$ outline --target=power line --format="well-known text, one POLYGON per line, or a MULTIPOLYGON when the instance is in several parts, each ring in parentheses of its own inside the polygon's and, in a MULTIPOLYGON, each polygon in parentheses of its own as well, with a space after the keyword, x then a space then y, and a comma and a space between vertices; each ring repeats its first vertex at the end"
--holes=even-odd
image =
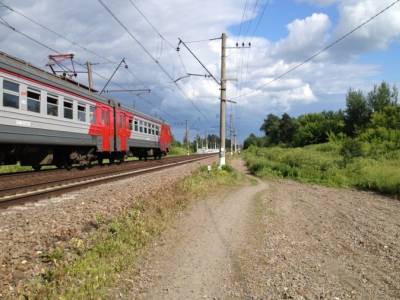
MULTIPOLYGON (((307 59, 291 68, 287 71, 276 77, 270 81, 262 85, 261 87, 267 86, 281 79, 314 59, 331 48, 335 46, 355 32, 363 27, 368 24, 376 18, 384 13, 400 2, 400 0, 396 0, 373 16, 339 38, 325 47, 318 51, 307 59)), ((246 94, 243 94, 236 97, 232 97, 232 99, 235 99, 255 94, 258 91, 254 91, 246 94)))
MULTIPOLYGON (((60 54, 61 54, 61 52, 47 45, 40 41, 21 31, 4 21, 5 22, 0 22, 0 24, 21 35, 35 43, 55 53, 60 54)), ((146 101, 152 107, 157 107, 154 103, 149 100, 139 96, 140 95, 135 95, 146 101)), ((92 73, 104 80, 108 80, 108 78, 94 71, 92 73)), ((174 119, 176 119, 177 118, 164 111, 159 108, 157 108, 158 110, 162 112, 166 115, 168 115, 174 119)), ((115 82, 111 82, 120 88, 125 88, 125 87, 115 82)), ((77 64, 83 67, 84 67, 84 64, 78 61, 74 60, 77 64)))
MULTIPOLYGON (((61 54, 61 52, 49 46, 27 34, 10 25, 4 18, 1 18, 2 21, 0 23, 11 30, 21 35, 35 43, 57 54, 61 54)), ((145 101, 144 103, 148 105, 152 108, 155 108, 165 115, 174 120, 179 120, 175 116, 158 107, 155 103, 139 95, 132 93, 135 96, 145 101)), ((51 32, 73 44, 78 46, 79 44, 75 42, 64 37, 60 34, 43 25, 24 15, 29 21, 33 22, 37 25, 51 32)), ((104 80, 108 80, 108 78, 104 76, 97 72, 93 71, 93 74, 104 80)), ((126 88, 122 85, 112 81, 112 84, 123 89, 126 88)), ((115 63, 107 58, 96 53, 98 57, 102 57, 111 63, 115 63)), ((76 60, 74 60, 80 67, 85 67, 84 64, 76 60)), ((136 77, 132 72, 128 72, 135 77, 136 77)), ((80 47, 86 51, 84 47, 80 47)), ((11 10, 15 12, 17 10, 11 10)), ((88 50, 90 52, 96 52, 88 50)), ((9 9, 11 7, 6 7, 9 9)))
POLYGON ((160 32, 152 23, 148 18, 138 7, 132 0, 129 0, 129 1, 131 4, 139 13, 151 27, 161 39, 165 41, 172 49, 175 49, 175 46, 170 43, 160 32))
POLYGON ((34 24, 52 33, 60 38, 65 40, 69 42, 69 43, 78 47, 85 51, 94 55, 100 58, 109 62, 116 63, 109 59, 91 50, 84 46, 83 46, 76 42, 59 33, 48 27, 36 21, 28 16, 4 3, 4 2, 0 0, 0 3, 2 3, 4 7, 11 11, 12 12, 28 20, 34 24))
MULTIPOLYGON (((49 32, 66 41, 72 45, 76 46, 85 51, 96 56, 97 57, 111 64, 117 64, 118 62, 113 61, 113 60, 94 51, 67 37, 66 36, 59 33, 49 27, 42 24, 28 16, 6 4, 2 1, 0 0, 0 3, 2 3, 4 7, 11 11, 12 12, 24 18, 34 24, 49 32)), ((138 78, 130 69, 127 69, 127 72, 131 74, 143 87, 145 87, 145 83, 138 78)), ((38 43, 38 40, 34 42, 38 43)))
POLYGON ((203 116, 206 121, 207 117, 192 100, 188 97, 184 91, 174 80, 171 75, 165 68, 150 52, 132 33, 126 26, 112 11, 102 0, 98 0, 98 1, 103 7, 113 18, 128 34, 140 47, 151 59, 160 69, 173 83, 182 94, 185 98, 189 100, 194 108, 203 116))
POLYGON ((248 4, 248 0, 245 0, 245 3, 242 15, 242 17, 239 30, 239 34, 238 35, 240 39, 241 35, 243 24, 245 17, 247 9, 248 4))
MULTIPOLYGON (((253 16, 256 13, 259 2, 259 0, 256 0, 256 1, 253 7, 253 16)), ((252 19, 249 24, 245 33, 244 36, 247 36, 248 33, 251 28, 253 21, 253 19, 252 19)))
POLYGON ((129 0, 130 3, 144 19, 153 30, 160 38, 162 41, 161 41, 160 50, 161 54, 160 52, 159 60, 161 58, 163 49, 163 45, 162 40, 163 41, 172 49, 175 50, 175 46, 168 40, 165 37, 157 28, 149 19, 143 12, 133 1, 134 0, 129 0))
POLYGON ((254 29, 251 35, 253 38, 254 36, 258 30, 259 27, 264 16, 267 9, 270 4, 271 0, 267 0, 264 5, 262 11, 262 12, 259 18, 255 28, 254 29))

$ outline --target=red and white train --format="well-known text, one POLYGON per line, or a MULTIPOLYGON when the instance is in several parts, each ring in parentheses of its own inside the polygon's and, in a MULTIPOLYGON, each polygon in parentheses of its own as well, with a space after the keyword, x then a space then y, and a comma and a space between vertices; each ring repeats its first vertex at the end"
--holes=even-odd
POLYGON ((0 51, 0 164, 14 164, 18 162, 25 166, 31 166, 37 170, 46 165, 69 168, 74 164, 85 166, 96 160, 101 164, 106 157, 111 162, 117 161, 122 162, 127 155, 136 156, 143 160, 149 156, 160 158, 168 153, 172 138, 170 126, 161 120, 123 106, 113 100, 105 98, 91 91, 86 87, 75 82, 61 78, 4 53, 0 51))

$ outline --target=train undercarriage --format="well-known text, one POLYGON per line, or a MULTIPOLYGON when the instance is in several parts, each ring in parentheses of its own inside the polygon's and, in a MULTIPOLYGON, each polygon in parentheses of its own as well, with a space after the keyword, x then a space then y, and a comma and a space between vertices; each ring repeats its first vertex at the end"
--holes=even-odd
POLYGON ((74 166, 81 168, 85 168, 89 167, 95 162, 102 166, 106 160, 110 163, 123 163, 127 157, 136 157, 140 160, 146 160, 149 158, 160 159, 167 154, 159 149, 137 148, 132 147, 128 152, 122 152, 118 151, 112 152, 98 152, 96 147, 86 146, 77 147, 69 146, 20 145, 0 145, 0 165, 14 165, 19 163, 22 166, 30 166, 35 170, 39 170, 44 166, 54 165, 58 168, 70 169, 74 166))

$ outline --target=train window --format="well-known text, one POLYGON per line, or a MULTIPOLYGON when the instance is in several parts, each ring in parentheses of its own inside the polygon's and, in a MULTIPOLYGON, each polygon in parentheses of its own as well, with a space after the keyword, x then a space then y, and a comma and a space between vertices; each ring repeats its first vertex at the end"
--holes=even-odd
POLYGON ((147 134, 148 132, 148 123, 146 122, 144 122, 144 133, 147 134))
POLYGON ((156 134, 158 137, 159 133, 159 126, 156 126, 156 134))
POLYGON ((103 109, 102 114, 102 124, 105 125, 109 125, 109 115, 108 111, 104 111, 103 109))
POLYGON ((73 119, 73 104, 70 102, 66 101, 65 100, 63 104, 64 110, 64 118, 69 119, 73 119))
POLYGON ((39 113, 40 113, 40 104, 41 96, 40 91, 29 88, 28 87, 27 96, 27 107, 28 111, 39 113))
POLYGON ((86 106, 83 104, 78 104, 78 120, 84 122, 86 122, 86 106))
POLYGON ((47 115, 54 116, 58 116, 58 100, 56 96, 48 95, 47 98, 47 115))
MULTIPOLYGON (((133 120, 131 119, 129 119, 129 130, 132 130, 133 128, 133 120)), ((136 127, 136 122, 138 121, 135 121, 135 125, 136 127)))
POLYGON ((138 126, 138 122, 136 119, 134 122, 134 131, 138 132, 139 131, 138 126))
POLYGON ((96 122, 96 116, 95 112, 96 110, 94 106, 90 106, 89 115, 90 113, 90 120, 91 124, 95 124, 96 122))
POLYGON ((18 110, 19 106, 19 84, 5 80, 3 80, 3 106, 8 107, 17 108, 18 110))
POLYGON ((152 135, 155 135, 155 126, 156 125, 152 124, 152 135))
POLYGON ((139 122, 140 127, 139 125, 139 129, 142 134, 144 131, 143 125, 143 121, 141 119, 139 122))

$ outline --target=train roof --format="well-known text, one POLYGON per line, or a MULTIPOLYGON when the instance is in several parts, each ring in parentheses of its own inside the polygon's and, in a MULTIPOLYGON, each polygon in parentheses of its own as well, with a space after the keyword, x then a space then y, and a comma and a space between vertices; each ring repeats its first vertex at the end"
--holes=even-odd
POLYGON ((38 81, 58 88, 63 89, 107 105, 113 103, 120 106, 123 109, 134 114, 135 115, 159 123, 164 123, 164 121, 131 108, 121 105, 118 101, 104 97, 92 91, 85 85, 67 78, 62 78, 35 66, 23 60, 14 57, 4 52, 0 51, 0 68, 2 68, 9 71, 38 81))

